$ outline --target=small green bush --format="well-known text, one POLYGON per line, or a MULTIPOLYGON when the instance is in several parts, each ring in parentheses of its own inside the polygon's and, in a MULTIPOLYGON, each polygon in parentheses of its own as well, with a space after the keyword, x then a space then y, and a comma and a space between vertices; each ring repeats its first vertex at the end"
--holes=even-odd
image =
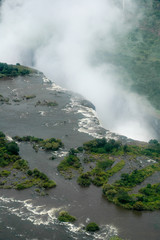
POLYGON ((114 162, 113 160, 107 159, 108 160, 98 161, 97 163, 97 167, 103 170, 107 170, 105 169, 108 168, 112 166, 114 162))
POLYGON ((72 222, 76 221, 76 218, 74 216, 68 215, 70 214, 66 211, 61 211, 59 214, 58 220, 62 222, 72 222))
POLYGON ((57 168, 58 170, 58 171, 62 172, 60 171, 66 171, 70 168, 76 169, 76 170, 80 168, 81 166, 81 165, 80 161, 78 157, 74 155, 69 155, 65 157, 63 161, 61 161, 57 168))
POLYGON ((86 231, 93 232, 100 230, 99 226, 94 222, 89 223, 86 227, 86 231))
POLYGON ((0 131, 0 138, 4 138, 5 136, 5 134, 4 133, 0 131))
POLYGON ((23 159, 21 159, 17 160, 13 165, 13 168, 23 170, 30 168, 28 166, 28 162, 27 161, 23 159))
POLYGON ((19 147, 18 147, 17 143, 13 142, 11 142, 7 144, 7 149, 11 154, 18 155, 19 151, 19 147))
POLYGON ((91 181, 90 174, 88 173, 84 173, 82 174, 78 177, 77 182, 80 186, 85 187, 86 187, 90 186, 92 179, 91 181))
POLYGON ((47 151, 52 150, 52 151, 56 151, 60 148, 64 146, 61 140, 59 139, 52 138, 48 139, 37 138, 33 136, 26 136, 22 137, 16 136, 15 135, 14 140, 21 142, 23 141, 25 142, 29 142, 33 144, 33 147, 37 152, 38 148, 41 148, 47 151))
POLYGON ((44 182, 42 186, 46 189, 47 189, 51 188, 56 187, 56 183, 52 180, 50 180, 45 182, 44 182))

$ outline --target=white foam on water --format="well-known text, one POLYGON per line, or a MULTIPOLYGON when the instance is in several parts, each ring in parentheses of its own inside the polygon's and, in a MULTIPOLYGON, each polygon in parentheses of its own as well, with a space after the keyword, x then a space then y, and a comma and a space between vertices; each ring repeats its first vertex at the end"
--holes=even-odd
POLYGON ((43 83, 51 83, 53 81, 49 80, 46 76, 43 76, 42 80, 43 78, 43 83))
POLYGON ((90 219, 88 217, 86 220, 86 223, 89 223, 90 221, 90 219))
POLYGON ((68 151, 61 150, 57 150, 59 151, 56 151, 52 153, 54 155, 52 156, 59 157, 62 158, 60 157, 65 157, 68 153, 68 151))
POLYGON ((6 226, 6 228, 12 231, 16 229, 15 228, 10 226, 6 226))
POLYGON ((20 234, 15 235, 18 237, 24 237, 24 235, 20 234))
POLYGON ((11 137, 7 135, 6 136, 6 140, 10 142, 14 141, 13 140, 12 137, 11 137))
POLYGON ((29 80, 25 80, 24 78, 24 82, 30 83, 29 82, 29 80))
POLYGON ((100 228, 102 228, 99 234, 99 232, 98 232, 94 234, 94 239, 103 240, 108 240, 113 236, 117 236, 118 234, 118 229, 112 225, 105 225, 100 228))
MULTIPOLYGON (((47 209, 46 205, 37 206, 33 203, 31 199, 28 199, 24 201, 20 200, 17 200, 13 198, 7 198, 2 196, 1 198, 0 196, 0 208, 5 207, 9 213, 21 218, 22 221, 26 221, 26 220, 30 221, 33 225, 38 225, 36 226, 42 225, 47 226, 45 225, 52 227, 60 225, 65 227, 65 229, 73 239, 95 240, 97 239, 100 240, 109 240, 111 236, 114 236, 118 234, 118 229, 111 225, 106 225, 100 226, 100 231, 96 233, 94 233, 86 232, 84 224, 80 224, 77 226, 71 223, 59 222, 56 215, 63 209, 63 210, 68 208, 65 206, 57 208, 53 208, 47 209), (16 204, 14 205, 14 207, 12 203, 16 204), (11 202, 11 207, 10 205, 11 202)), ((7 229, 14 230, 14 228, 7 225, 7 229)), ((89 221, 89 217, 86 221, 87 222, 89 221)))
MULTIPOLYGON (((116 134, 112 133, 108 130, 104 129, 99 120, 97 114, 95 110, 89 107, 85 106, 81 104, 81 100, 84 100, 81 96, 77 95, 75 95, 71 97, 69 105, 68 103, 64 109, 61 109, 67 113, 69 113, 71 112, 75 114, 80 114, 83 116, 80 120, 79 118, 78 127, 78 131, 84 133, 85 133, 95 138, 101 138, 106 137, 104 138, 109 139, 111 138, 117 140, 118 138, 118 136, 116 134)), ((68 90, 56 84, 52 81, 50 80, 45 76, 42 77, 44 83, 50 83, 52 82, 51 87, 46 88, 47 90, 59 92, 67 92, 68 90)), ((55 123, 54 126, 60 125, 59 124, 59 123, 55 123)), ((43 112, 39 113, 43 116, 43 112)), ((45 124, 46 127, 49 127, 47 126, 49 125, 45 124)), ((77 130, 76 128, 73 130, 77 130)))
POLYGON ((148 159, 147 162, 148 162, 151 163, 149 162, 156 163, 156 161, 152 159, 148 159))
POLYGON ((53 82, 52 81, 51 87, 48 87, 47 90, 59 92, 66 92, 67 90, 66 89, 61 87, 62 86, 57 85, 53 82))
POLYGON ((118 234, 118 229, 112 225, 104 225, 100 226, 100 231, 93 233, 87 232, 85 229, 85 225, 83 224, 78 225, 80 226, 75 226, 74 224, 68 223, 63 223, 67 228, 67 229, 71 234, 74 239, 79 239, 78 236, 79 235, 80 235, 82 239, 89 240, 89 239, 94 240, 98 239, 99 240, 108 240, 113 236, 117 236, 118 234))
POLYGON ((12 92, 15 92, 19 89, 13 89, 12 92))
POLYGON ((78 97, 78 96, 71 97, 70 102, 70 103, 66 105, 66 107, 62 110, 65 111, 67 113, 73 112, 75 114, 81 114, 83 118, 79 119, 78 126, 78 131, 84 133, 85 133, 95 138, 102 138, 104 137, 108 139, 111 138, 113 138, 117 140, 118 138, 115 134, 103 128, 98 118, 97 114, 95 110, 86 106, 83 106, 81 103, 82 98, 78 97))
POLYGON ((38 206, 34 205, 31 199, 28 199, 24 201, 20 200, 17 200, 13 198, 8 198, 2 196, 1 198, 0 196, 0 205, 2 208, 4 204, 8 204, 9 205, 5 206, 8 212, 15 215, 23 220, 27 220, 31 222, 35 225, 48 225, 55 222, 57 218, 56 215, 61 209, 62 211, 62 207, 57 208, 53 208, 47 209, 46 205, 38 206), (13 204, 10 207, 9 203, 15 203, 14 207, 13 204))
POLYGON ((52 91, 61 92, 65 92, 68 90, 64 88, 63 88, 60 86, 56 84, 54 83, 56 82, 52 82, 54 81, 49 79, 44 75, 42 75, 42 80, 44 84, 48 84, 48 82, 51 86, 45 89, 52 91))
POLYGON ((39 111, 38 113, 42 116, 46 116, 46 112, 44 111, 39 111))

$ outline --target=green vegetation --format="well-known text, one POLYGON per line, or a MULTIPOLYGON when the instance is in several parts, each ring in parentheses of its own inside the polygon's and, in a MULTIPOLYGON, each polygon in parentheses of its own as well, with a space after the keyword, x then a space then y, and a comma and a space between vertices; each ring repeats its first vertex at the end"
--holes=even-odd
POLYGON ((146 178, 150 176, 156 171, 160 171, 160 164, 153 164, 155 165, 147 166, 146 168, 139 170, 134 170, 131 174, 123 173, 120 180, 111 185, 109 184, 104 184, 103 187, 103 193, 109 201, 113 202, 116 204, 128 209, 143 210, 151 210, 160 209, 160 192, 158 192, 160 188, 160 184, 155 185, 151 186, 149 183, 146 188, 142 188, 139 192, 142 194, 129 194, 130 190, 138 184, 142 183, 146 178))
POLYGON ((23 98, 25 98, 27 100, 31 99, 36 98, 36 95, 26 95, 28 96, 23 96, 23 98))
POLYGON ((97 167, 98 168, 103 170, 107 170, 105 169, 111 167, 114 162, 115 161, 111 160, 107 159, 107 160, 98 161, 96 165, 97 167))
POLYGON ((137 193, 132 193, 134 187, 144 182, 146 178, 147 178, 154 174, 155 172, 160 171, 160 143, 154 139, 149 141, 149 143, 143 144, 139 142, 132 142, 135 144, 123 144, 119 141, 102 139, 95 139, 83 144, 80 150, 76 149, 70 149, 68 156, 65 157, 58 166, 58 171, 69 179, 73 177, 72 170, 79 170, 78 172, 77 183, 83 187, 88 187, 92 184, 98 187, 102 185, 103 193, 107 200, 108 200, 127 209, 142 210, 151 210, 160 209, 159 191, 160 185, 148 185, 147 188, 143 188, 137 193), (120 180, 114 181, 112 185, 108 183, 110 179, 116 173, 120 180), (120 176, 120 172, 124 167, 126 164, 126 170, 133 171, 129 174, 124 172, 120 176), (133 166, 129 163, 133 162, 133 166), (142 168, 143 164, 146 166, 142 168))
POLYGON ((150 140, 149 143, 141 146, 139 142, 139 145, 129 144, 131 145, 122 145, 122 143, 113 139, 109 139, 107 142, 107 140, 103 138, 104 139, 97 139, 84 143, 84 148, 86 152, 91 153, 97 153, 101 154, 104 153, 114 155, 118 155, 118 156, 126 154, 135 156, 139 155, 139 156, 143 155, 158 159, 160 159, 159 154, 160 156, 160 142, 159 144, 157 140, 150 140))
POLYGON ((155 171, 160 171, 160 164, 154 164, 150 166, 147 166, 147 167, 140 170, 134 170, 130 175, 126 173, 123 173, 121 176, 121 180, 117 181, 116 184, 117 186, 122 187, 122 186, 129 187, 133 187, 142 182, 148 177, 152 175, 155 171))
POLYGON ((17 155, 18 155, 19 151, 19 147, 18 147, 17 143, 13 142, 9 142, 6 146, 7 150, 10 154, 17 155))
POLYGON ((8 177, 11 173, 11 172, 6 170, 2 170, 1 172, 0 170, 0 177, 8 177))
POLYGON ((5 136, 1 131, 0 133, 0 167, 4 167, 15 162, 20 159, 19 154, 18 156, 19 149, 18 145, 14 142, 7 142, 5 138, 5 136))
POLYGON ((112 176, 116 173, 120 171, 125 165, 125 161, 123 160, 122 160, 116 164, 114 165, 116 166, 114 166, 106 172, 107 179, 108 178, 112 176))
MULTIPOLYGON (((159 0, 135 0, 136 4, 138 5, 137 14, 143 16, 137 24, 124 36, 124 34, 118 34, 114 37, 117 39, 117 48, 108 52, 101 51, 101 59, 104 58, 104 61, 114 65, 117 69, 118 75, 125 81, 124 84, 131 90, 147 97, 153 106, 160 110, 160 104, 159 106, 160 96, 160 86, 159 82, 160 68, 160 54, 159 56, 160 48, 159 36, 160 14, 160 5, 159 0)), ((132 14, 126 12, 126 16, 130 16, 132 14)), ((134 15, 135 19, 137 17, 134 15)))
POLYGON ((58 105, 59 104, 55 101, 50 101, 44 100, 42 101, 38 101, 35 106, 43 106, 54 107, 58 105))
POLYGON ((84 187, 87 187, 92 183, 97 186, 101 186, 108 181, 109 176, 110 177, 119 171, 123 168, 125 164, 125 163, 124 159, 119 162, 113 167, 112 166, 114 162, 114 160, 109 159, 108 156, 112 154, 113 154, 117 155, 118 153, 122 155, 126 149, 121 143, 111 139, 107 142, 106 139, 96 139, 86 143, 83 146, 84 151, 89 154, 88 157, 84 157, 84 163, 87 164, 91 162, 95 162, 96 166, 89 171, 81 174, 78 178, 77 180, 78 184, 84 187))
MULTIPOLYGON (((147 178, 157 171, 160 171, 159 157, 160 151, 160 145, 157 140, 150 140, 148 144, 125 145, 112 139, 108 141, 104 139, 96 139, 91 141, 84 144, 84 149, 89 155, 89 160, 92 156, 93 159, 92 162, 95 162, 95 167, 89 171, 81 174, 77 180, 78 184, 82 186, 87 187, 92 183, 97 186, 103 186, 103 193, 106 198, 110 201, 116 204, 128 209, 143 210, 151 210, 160 209, 158 197, 157 189, 160 185, 154 185, 149 188, 154 190, 150 194, 149 198, 147 194, 149 189, 140 190, 138 194, 131 194, 130 191, 136 186, 142 183, 147 178), (152 159, 156 159, 157 163, 152 163, 142 169, 136 170, 138 169, 133 170, 130 174, 126 173, 121 174, 121 178, 117 181, 112 184, 108 184, 109 178, 120 171, 124 167, 126 163, 126 159, 135 159, 141 156, 145 156, 152 157, 152 159), (119 158, 119 162, 118 162, 112 167, 114 160, 119 158)), ((86 165, 91 161, 85 161, 86 165)))
POLYGON ((76 218, 75 217, 70 215, 67 211, 61 211, 59 214, 58 220, 62 222, 72 222, 76 221, 76 218))
POLYGON ((0 133, 0 167, 2 168, 7 167, 7 171, 6 169, 0 171, 0 188, 16 188, 14 189, 20 190, 32 187, 32 186, 36 186, 40 188, 41 189, 48 189, 52 188, 56 186, 56 183, 48 178, 45 174, 39 171, 38 169, 30 170, 27 161, 23 159, 21 159, 18 153, 19 149, 18 145, 14 142, 8 142, 5 137, 5 136, 6 135, 1 132, 0 133), (11 175, 12 174, 13 179, 17 179, 18 181, 14 183, 12 179, 12 181, 7 177, 11 175), (17 178, 15 174, 19 172, 21 176, 21 177, 17 178), (10 185, 7 185, 9 181, 10 185), (12 173, 13 170, 13 175, 12 173))
POLYGON ((139 194, 137 194, 133 195, 137 198, 137 202, 133 205, 133 209, 137 210, 141 210, 146 209, 153 210, 157 209, 158 211, 160 208, 160 183, 152 185, 150 184, 149 184, 144 188, 140 189, 139 194))
POLYGON ((9 102, 9 98, 5 98, 4 96, 0 94, 0 103, 2 104, 6 103, 7 105, 9 102))
POLYGON ((25 76, 23 75, 27 75, 34 72, 36 71, 32 69, 27 67, 21 66, 20 64, 14 65, 9 65, 5 63, 0 63, 0 78, 7 77, 15 77, 20 75, 25 76))
POLYGON ((88 173, 92 176, 92 183, 97 186, 101 186, 106 183, 108 182, 109 177, 113 176, 114 174, 118 172, 124 167, 125 163, 125 162, 126 161, 122 160, 113 167, 105 171, 100 169, 101 168, 96 167, 88 173))
POLYGON ((78 177, 77 182, 80 186, 85 187, 91 186, 90 185, 92 181, 91 176, 91 175, 88 171, 87 173, 83 173, 78 177))
POLYGON ((69 155, 65 157, 63 161, 60 161, 62 162, 58 165, 57 169, 58 167, 58 171, 65 171, 69 169, 70 168, 72 168, 76 170, 80 168, 81 166, 81 165, 80 161, 78 157, 74 155, 69 155))
POLYGON ((80 160, 77 156, 77 152, 76 150, 72 148, 72 150, 71 148, 68 154, 64 159, 64 160, 61 161, 57 168, 60 173, 67 179, 71 179, 73 178, 73 174, 72 171, 75 170, 77 171, 78 169, 80 172, 81 168, 81 164, 80 160))
POLYGON ((86 227, 86 231, 93 232, 100 230, 99 226, 95 223, 93 222, 89 223, 86 227))
POLYGON ((19 190, 23 190, 29 188, 33 186, 33 181, 29 180, 27 180, 23 182, 16 185, 16 189, 19 190))
POLYGON ((48 139, 37 138, 33 136, 25 136, 23 137, 15 136, 14 139, 15 140, 19 142, 29 142, 33 144, 33 148, 36 150, 37 148, 41 148, 47 151, 47 150, 56 151, 60 148, 64 146, 61 140, 59 139, 52 138, 48 139))
POLYGON ((13 165, 13 168, 21 170, 27 170, 29 168, 28 163, 26 160, 21 159, 17 160, 13 165))
POLYGON ((96 153, 114 153, 115 151, 117 152, 121 147, 121 143, 117 141, 116 141, 113 139, 108 140, 108 141, 104 138, 102 139, 96 139, 86 143, 85 142, 83 146, 85 151, 96 153))
POLYGON ((32 170, 34 171, 28 170, 27 174, 31 177, 31 178, 21 183, 16 185, 17 190, 21 190, 27 188, 29 188, 35 185, 41 187, 39 188, 43 188, 47 189, 52 188, 56 186, 56 183, 54 181, 50 180, 49 179, 45 174, 41 172, 37 169, 32 170))

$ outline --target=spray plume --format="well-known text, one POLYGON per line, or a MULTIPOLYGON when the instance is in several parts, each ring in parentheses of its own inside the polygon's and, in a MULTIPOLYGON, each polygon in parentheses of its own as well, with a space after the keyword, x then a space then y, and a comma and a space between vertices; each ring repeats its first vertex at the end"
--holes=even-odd
POLYGON ((148 140, 156 135, 146 119, 147 113, 146 114, 147 103, 142 103, 142 98, 134 94, 129 93, 121 84, 121 78, 118 74, 117 68, 111 64, 107 63, 98 56, 97 52, 111 52, 115 51, 117 44, 116 36, 119 34, 124 35, 135 25, 136 7, 131 0, 125 1, 95 0, 17 0, 4 0, 0 9, 0 62, 14 63, 19 62, 22 64, 32 66, 42 71, 49 77, 62 86, 77 92, 81 94, 95 104, 99 116, 104 127, 115 132, 140 140, 148 140), (127 23, 124 12, 124 7, 130 9, 131 20, 127 23))

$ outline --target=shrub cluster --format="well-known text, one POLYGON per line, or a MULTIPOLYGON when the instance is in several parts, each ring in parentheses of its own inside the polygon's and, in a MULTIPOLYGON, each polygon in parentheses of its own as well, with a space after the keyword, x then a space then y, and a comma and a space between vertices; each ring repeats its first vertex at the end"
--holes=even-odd
POLYGON ((4 167, 10 164, 15 162, 20 159, 19 154, 18 156, 19 149, 18 145, 14 142, 9 142, 5 139, 5 135, 1 132, 0 133, 0 167, 4 167))
POLYGON ((80 186, 85 187, 91 186, 90 185, 92 181, 91 176, 92 175, 88 172, 86 173, 84 173, 79 176, 77 180, 77 182, 80 186))
POLYGON ((142 169, 133 171, 130 175, 128 174, 122 174, 120 180, 115 182, 113 185, 108 184, 104 184, 103 187, 103 193, 109 201, 113 202, 116 204, 128 209, 133 209, 141 211, 142 210, 151 210, 160 209, 160 184, 156 184, 152 185, 148 184, 147 187, 140 189, 138 194, 129 194, 129 192, 132 188, 138 184, 139 184, 145 180, 145 179, 156 171, 160 171, 160 166, 159 164, 155 164, 142 169))
POLYGON ((99 226, 94 222, 89 223, 86 227, 86 231, 93 232, 100 230, 99 226))
POLYGON ((30 68, 19 65, 21 64, 14 66, 16 65, 9 65, 5 63, 0 63, 0 77, 15 77, 20 75, 24 76, 22 75, 27 75, 31 73, 32 72, 34 71, 30 69, 30 68))
POLYGON ((75 217, 70 215, 67 211, 61 211, 59 214, 58 220, 62 222, 72 222, 76 221, 76 218, 75 217))
POLYGON ((15 135, 14 140, 21 142, 23 141, 25 142, 29 142, 34 144, 33 147, 37 147, 36 146, 45 150, 49 150, 56 151, 60 148, 64 146, 61 140, 59 139, 52 138, 48 139, 37 138, 33 136, 26 136, 22 137, 16 136, 15 135))
POLYGON ((63 161, 61 161, 57 168, 59 170, 57 171, 63 172, 61 171, 66 171, 71 168, 76 169, 76 170, 80 168, 81 166, 80 159, 75 155, 69 155, 65 157, 63 161))
POLYGON ((160 166, 159 164, 155 164, 153 165, 147 166, 146 168, 139 170, 135 170, 130 174, 124 173, 121 175, 121 179, 120 180, 116 182, 117 186, 133 187, 142 182, 148 177, 154 173, 155 171, 159 171, 160 170, 160 166))
MULTIPOLYGON (((22 171, 26 174, 28 175, 28 179, 23 182, 17 183, 15 186, 17 190, 20 190, 32 187, 34 185, 36 185, 42 188, 48 189, 56 186, 56 183, 48 178, 45 174, 41 172, 37 169, 34 169, 32 172, 29 168, 28 163, 26 160, 20 158, 19 154, 18 156, 19 149, 18 145, 14 142, 8 142, 5 137, 5 136, 6 135, 1 132, 0 133, 0 167, 4 167, 8 165, 12 164, 12 169, 16 169, 22 171)), ((2 170, 1 172, 0 170, 0 177, 8 177, 11 173, 11 172, 6 170, 2 170)), ((39 142, 41 140, 33 138, 32 140, 39 142)), ((29 138, 26 139, 28 142, 28 139, 30 140, 30 136, 29 138)), ((53 138, 51 141, 52 142, 53 138)))
POLYGON ((120 149, 121 147, 121 143, 117 141, 116 141, 113 139, 109 139, 108 141, 104 138, 102 139, 97 139, 90 141, 86 143, 84 143, 83 148, 87 151, 95 153, 111 153, 120 149))

